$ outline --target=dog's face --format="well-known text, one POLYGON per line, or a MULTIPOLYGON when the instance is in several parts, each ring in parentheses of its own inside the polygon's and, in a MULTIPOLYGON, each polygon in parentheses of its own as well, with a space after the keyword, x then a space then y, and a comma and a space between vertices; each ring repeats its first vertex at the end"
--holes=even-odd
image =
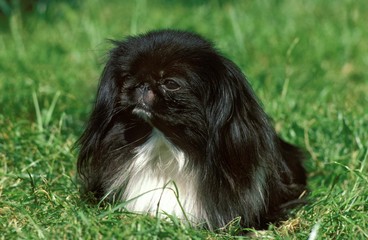
POLYGON ((190 76, 190 66, 178 65, 171 61, 167 64, 158 62, 152 62, 147 66, 146 61, 150 58, 149 54, 157 54, 160 52, 152 50, 139 57, 132 56, 131 62, 127 63, 129 70, 122 75, 121 84, 120 104, 124 107, 132 111, 132 113, 153 124, 163 124, 172 126, 180 124, 180 119, 187 118, 201 110, 198 105, 200 101, 193 85, 193 80, 190 76))
POLYGON ((118 44, 116 49, 112 53, 114 63, 109 65, 114 67, 113 72, 116 83, 119 89, 118 107, 158 129, 165 134, 168 138, 181 147, 189 145, 187 139, 190 137, 193 149, 207 142, 210 117, 210 112, 215 104, 222 101, 219 89, 223 83, 219 83, 216 79, 220 77, 224 68, 223 60, 207 42, 198 40, 195 36, 187 35, 185 39, 172 38, 164 39, 150 39, 144 42, 140 39, 130 39, 129 44, 118 44))

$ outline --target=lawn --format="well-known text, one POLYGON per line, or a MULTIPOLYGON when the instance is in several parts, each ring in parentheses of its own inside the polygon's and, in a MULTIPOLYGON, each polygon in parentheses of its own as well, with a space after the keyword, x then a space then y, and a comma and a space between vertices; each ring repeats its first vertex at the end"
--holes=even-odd
POLYGON ((106 39, 117 39, 154 29, 173 28, 195 31, 213 41, 223 54, 238 64, 247 76, 280 135, 285 139, 304 148, 307 154, 306 166, 309 174, 309 203, 293 211, 290 219, 265 231, 252 233, 260 239, 368 239, 368 115, 368 1, 360 0, 322 1, 318 0, 302 1, 226 1, 167 0, 107 1, 97 0, 31 1, 27 4, 17 4, 25 1, 0 1, 0 235, 0 239, 162 239, 234 239, 239 229, 236 222, 215 233, 182 225, 175 218, 167 221, 120 211, 110 205, 93 206, 80 200, 76 179, 76 158, 78 151, 73 145, 81 133, 93 103, 99 76, 104 64, 106 51, 111 47, 106 39))

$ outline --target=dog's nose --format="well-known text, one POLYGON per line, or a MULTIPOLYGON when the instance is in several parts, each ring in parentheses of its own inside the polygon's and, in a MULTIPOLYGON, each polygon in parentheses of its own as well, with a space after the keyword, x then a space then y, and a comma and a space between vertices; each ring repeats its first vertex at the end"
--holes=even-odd
POLYGON ((151 89, 150 85, 148 84, 150 83, 142 83, 142 85, 141 83, 139 87, 140 91, 142 91, 143 92, 151 89))
POLYGON ((152 89, 148 83, 144 83, 139 87, 141 94, 141 99, 145 105, 150 107, 153 103, 155 96, 154 91, 153 93, 152 89))
POLYGON ((145 104, 151 106, 154 100, 155 95, 154 92, 150 89, 145 89, 147 90, 143 91, 143 100, 145 104))

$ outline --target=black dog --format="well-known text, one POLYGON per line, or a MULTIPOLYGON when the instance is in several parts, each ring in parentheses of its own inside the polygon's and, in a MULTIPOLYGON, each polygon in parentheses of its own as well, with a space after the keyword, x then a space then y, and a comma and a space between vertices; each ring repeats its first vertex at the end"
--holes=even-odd
POLYGON ((114 42, 115 48, 110 51, 109 58, 102 74, 94 108, 85 131, 79 141, 80 151, 78 162, 78 169, 86 192, 92 192, 98 200, 104 198, 114 202, 126 202, 126 209, 130 211, 157 214, 163 213, 172 215, 195 224, 203 224, 210 229, 222 227, 235 218, 240 216, 242 226, 261 228, 283 216, 286 208, 296 201, 306 188, 306 174, 302 164, 303 155, 299 149, 285 142, 278 137, 267 116, 262 109, 245 77, 234 63, 219 54, 212 44, 195 34, 181 31, 164 30, 156 31, 114 42))

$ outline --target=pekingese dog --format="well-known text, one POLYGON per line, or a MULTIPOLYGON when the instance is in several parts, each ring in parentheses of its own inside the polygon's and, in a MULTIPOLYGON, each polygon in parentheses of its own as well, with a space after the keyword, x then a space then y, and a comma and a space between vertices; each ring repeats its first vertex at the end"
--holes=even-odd
POLYGON ((170 214, 193 224, 215 229, 222 227, 239 216, 243 227, 263 228, 284 216, 285 210, 294 204, 306 189, 306 174, 302 164, 303 154, 298 148, 285 142, 277 136, 268 117, 263 110, 245 77, 237 66, 218 52, 211 43, 194 33, 171 30, 155 31, 114 42, 115 47, 109 52, 109 57, 101 77, 94 107, 85 130, 78 143, 80 150, 78 161, 78 170, 85 192, 91 192, 98 199, 103 199, 113 202, 123 202, 128 211, 158 215, 170 214))

